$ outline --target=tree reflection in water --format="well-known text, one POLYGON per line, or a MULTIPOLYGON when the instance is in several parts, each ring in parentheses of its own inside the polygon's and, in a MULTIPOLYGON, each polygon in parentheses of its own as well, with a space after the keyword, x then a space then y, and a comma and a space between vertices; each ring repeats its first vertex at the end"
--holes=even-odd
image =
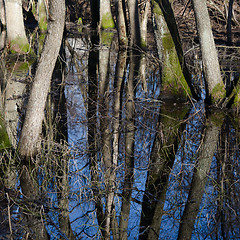
MULTIPOLYGON (((91 39, 83 36, 79 38, 68 38, 65 45, 67 72, 64 76, 60 63, 56 68, 52 88, 47 107, 44 128, 45 145, 37 158, 38 162, 23 175, 23 168, 21 178, 21 194, 30 197, 28 200, 11 195, 14 204, 22 210, 18 213, 11 213, 12 231, 17 236, 25 236, 29 233, 40 231, 43 235, 42 239, 47 238, 46 230, 51 239, 224 239, 236 239, 240 237, 239 212, 239 121, 230 113, 206 110, 203 102, 186 103, 167 98, 162 99, 161 76, 159 65, 149 54, 143 57, 140 52, 122 50, 118 52, 114 49, 114 44, 96 36, 91 39), (24 220, 22 233, 16 231, 23 212, 29 218, 24 220)), ((7 179, 7 170, 1 170, 1 179, 7 179)), ((1 202, 1 207, 14 206, 1 202)))

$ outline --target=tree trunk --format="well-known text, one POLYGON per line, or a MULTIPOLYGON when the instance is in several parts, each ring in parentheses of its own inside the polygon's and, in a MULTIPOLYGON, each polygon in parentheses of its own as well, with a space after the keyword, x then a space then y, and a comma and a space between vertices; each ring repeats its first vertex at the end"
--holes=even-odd
POLYGON ((187 202, 182 216, 180 225, 179 230, 178 240, 190 240, 192 235, 192 230, 193 232, 195 222, 200 206, 202 199, 210 168, 213 156, 214 156, 216 149, 222 122, 223 122, 223 118, 218 116, 212 116, 212 119, 219 119, 219 121, 216 125, 211 119, 211 115, 207 121, 202 143, 199 153, 198 160, 195 167, 192 180, 187 202))
POLYGON ((232 36, 231 27, 232 17, 233 5, 233 1, 235 0, 229 0, 228 14, 227 23, 227 43, 228 45, 232 45, 232 36))
POLYGON ((141 45, 142 47, 146 47, 147 43, 147 29, 148 15, 150 8, 151 4, 150 6, 150 0, 147 0, 145 4, 144 12, 142 17, 141 20, 140 24, 141 38, 141 45))
POLYGON ((39 28, 41 32, 45 32, 47 31, 48 17, 47 15, 48 11, 48 6, 46 6, 46 0, 38 0, 38 22, 39 28))
POLYGON ((114 28, 114 23, 111 11, 111 7, 110 0, 100 0, 100 25, 102 29, 114 28))
POLYGON ((126 125, 125 140, 125 156, 124 177, 124 181, 122 193, 122 203, 119 223, 120 233, 120 239, 127 240, 128 232, 127 233, 128 227, 128 223, 130 211, 132 195, 132 191, 134 176, 134 161, 135 139, 135 103, 134 101, 136 89, 136 83, 135 78, 139 71, 140 57, 138 56, 139 52, 130 51, 130 60, 129 73, 126 90, 126 122, 125 127, 126 125))
POLYGON ((6 0, 5 3, 6 16, 7 34, 8 43, 10 44, 10 49, 12 52, 23 53, 27 53, 29 50, 29 44, 26 36, 23 19, 22 5, 22 1, 20 0, 6 0))
POLYGON ((101 143, 102 161, 101 161, 104 179, 104 183, 106 192, 105 197, 106 201, 105 206, 105 226, 103 226, 104 231, 104 239, 110 240, 110 230, 111 210, 113 202, 114 196, 113 187, 114 183, 113 174, 114 169, 112 163, 112 143, 111 138, 112 140, 110 125, 109 113, 110 109, 110 100, 108 95, 109 91, 110 84, 109 79, 110 57, 110 49, 111 41, 108 46, 103 44, 99 51, 99 107, 100 123, 101 143))
POLYGON ((139 18, 138 4, 138 0, 129 0, 127 1, 128 5, 129 14, 130 24, 130 46, 134 46, 135 45, 140 47, 141 43, 140 23, 139 18))
POLYGON ((0 0, 0 21, 3 26, 7 25, 6 24, 5 8, 4 1, 2 0, 0 0))
POLYGON ((26 114, 19 142, 18 148, 20 156, 24 157, 33 156, 37 151, 37 146, 40 139, 39 139, 42 128, 42 123, 44 116, 44 110, 47 97, 51 81, 51 79, 54 68, 61 45, 64 27, 65 17, 65 0, 51 0, 50 3, 50 12, 52 21, 49 24, 48 33, 44 47, 37 69, 28 103, 27 108, 26 114))
MULTIPOLYGON (((113 178, 114 180, 114 188, 115 192, 117 190, 116 177, 116 172, 118 165, 119 153, 120 141, 119 143, 120 133, 121 109, 122 107, 122 90, 124 79, 124 75, 126 67, 127 52, 126 49, 123 51, 119 51, 116 65, 116 69, 114 83, 113 115, 113 170, 114 168, 112 180, 113 178)), ((116 211, 114 206, 114 202, 113 201, 112 212, 112 217, 111 222, 113 239, 119 239, 119 228, 118 223, 116 217, 116 211)))
POLYGON ((220 68, 218 58, 217 51, 215 45, 211 27, 210 20, 207 8, 206 0, 192 0, 193 4, 196 21, 197 28, 200 41, 200 45, 202 56, 203 66, 206 84, 207 102, 212 103, 217 103, 225 97, 225 88, 221 76, 220 68))
POLYGON ((117 8, 117 22, 118 38, 120 47, 123 46, 127 46, 128 43, 127 34, 126 28, 125 19, 123 8, 123 1, 125 0, 118 0, 116 4, 117 8))
POLYGON ((182 71, 186 81, 191 91, 192 95, 193 98, 198 99, 199 99, 199 97, 193 86, 192 81, 192 77, 186 64, 185 58, 183 52, 181 41, 176 22, 172 8, 170 3, 169 0, 154 0, 156 1, 152 1, 152 2, 154 9, 154 15, 156 19, 157 22, 158 20, 157 16, 163 15, 166 22, 174 43, 177 54, 182 71), (156 2, 158 4, 158 8, 156 4, 156 2))
POLYGON ((97 28, 100 20, 100 15, 99 11, 100 11, 99 1, 97 0, 98 1, 94 0, 90 0, 91 16, 92 18, 91 25, 93 28, 97 28))
POLYGON ((163 208, 165 203, 166 193, 168 186, 169 177, 175 160, 175 155, 180 143, 181 137, 186 124, 184 120, 189 111, 189 107, 181 105, 181 107, 177 107, 170 103, 166 103, 161 107, 156 132, 150 157, 149 169, 146 183, 145 192, 143 198, 141 219, 140 226, 142 232, 139 237, 139 239, 158 239, 162 217, 164 214, 163 208), (175 107, 177 110, 172 111, 175 107))

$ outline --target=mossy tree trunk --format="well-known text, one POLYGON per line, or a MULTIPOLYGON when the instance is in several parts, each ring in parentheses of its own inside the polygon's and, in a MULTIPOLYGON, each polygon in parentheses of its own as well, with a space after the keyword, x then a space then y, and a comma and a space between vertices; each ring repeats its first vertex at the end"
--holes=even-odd
POLYGON ((22 1, 20 0, 6 0, 5 3, 6 16, 7 36, 8 43, 10 46, 10 51, 14 53, 22 53, 20 54, 27 53, 29 50, 29 44, 26 36, 23 19, 22 5, 22 1))
POLYGON ((47 17, 48 13, 48 8, 46 1, 47 0, 38 0, 38 20, 39 28, 41 32, 45 32, 47 31, 48 15, 47 17))
POLYGON ((183 52, 181 41, 178 29, 173 11, 170 3, 169 0, 153 0, 152 2, 154 10, 154 15, 157 22, 159 18, 159 16, 163 15, 170 33, 175 46, 175 47, 179 61, 184 77, 191 91, 192 97, 196 99, 200 99, 192 83, 192 77, 186 64, 185 58, 183 52))
POLYGON ((190 88, 188 83, 184 77, 180 62, 177 53, 175 44, 164 17, 161 9, 157 3, 153 1, 153 10, 154 22, 156 26, 154 29, 157 45, 160 61, 161 59, 162 67, 162 98, 169 98, 176 99, 180 98, 182 100, 187 100, 192 94, 191 88, 190 88))
POLYGON ((110 29, 115 27, 115 26, 112 15, 111 11, 111 7, 110 0, 100 0, 100 27, 103 29, 110 29))

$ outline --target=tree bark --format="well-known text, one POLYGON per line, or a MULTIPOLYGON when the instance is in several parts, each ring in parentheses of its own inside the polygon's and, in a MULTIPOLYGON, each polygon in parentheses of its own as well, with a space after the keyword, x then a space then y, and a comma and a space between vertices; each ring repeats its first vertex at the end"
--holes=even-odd
POLYGON ((130 61, 129 74, 127 83, 126 94, 126 122, 125 145, 125 155, 124 176, 124 180, 122 194, 122 203, 119 223, 120 233, 120 239, 127 240, 128 232, 127 233, 128 227, 128 223, 131 204, 132 195, 132 191, 134 176, 134 162, 135 140, 135 103, 134 101, 136 89, 136 83, 135 78, 139 71, 140 57, 138 56, 139 52, 131 51, 130 54, 130 61))
POLYGON ((123 8, 123 1, 125 0, 118 0, 116 4, 117 8, 117 22, 118 38, 120 47, 123 46, 127 46, 128 42, 127 36, 127 32, 126 28, 125 19, 123 8))
POLYGON ((144 47, 147 45, 147 29, 148 15, 150 8, 151 4, 150 6, 150 0, 147 0, 145 4, 144 12, 142 17, 141 20, 140 24, 141 38, 141 46, 144 47))
POLYGON ((39 139, 42 128, 42 123, 44 116, 44 110, 47 97, 51 81, 51 79, 54 68, 60 48, 62 40, 64 27, 65 17, 65 0, 50 0, 50 6, 51 22, 49 22, 48 30, 49 34, 47 35, 44 47, 37 69, 28 103, 27 108, 26 114, 19 142, 18 150, 21 157, 27 157, 35 155, 37 151, 37 146, 40 139, 39 139))
POLYGON ((6 24, 5 8, 4 1, 2 0, 0 0, 0 20, 2 25, 5 26, 6 24))
POLYGON ((10 45, 10 50, 13 52, 21 53, 25 53, 29 51, 29 44, 26 36, 23 19, 22 4, 22 0, 6 0, 5 3, 6 16, 7 36, 8 42, 10 45))
POLYGON ((165 202, 166 193, 168 186, 169 177, 175 160, 175 155, 180 142, 182 133, 185 128, 186 123, 184 120, 190 108, 186 106, 177 107, 172 104, 167 103, 161 107, 158 123, 152 149, 151 151, 149 167, 144 196, 143 197, 141 220, 140 225, 142 233, 140 234, 139 239, 158 239, 162 217, 164 213, 163 209, 165 202), (177 108, 177 111, 173 110, 173 108, 177 108))
MULTIPOLYGON (((166 22, 174 43, 177 54, 182 71, 186 81, 191 91, 192 95, 193 98, 198 99, 199 99, 199 97, 192 83, 192 77, 186 64, 185 58, 183 52, 181 41, 174 14, 170 3, 169 0, 155 0, 154 2, 153 0, 154 14, 156 16, 163 15, 166 22), (157 3, 161 10, 161 11, 158 10, 155 3, 157 3)), ((156 20, 157 22, 157 17, 156 20)))
POLYGON ((192 0, 193 4, 196 21, 197 28, 200 41, 200 45, 202 56, 203 66, 206 84, 207 102, 212 103, 217 103, 225 97, 225 90, 221 75, 220 69, 217 52, 215 45, 212 31, 210 23, 210 20, 207 8, 206 0, 192 0))
POLYGON ((101 138, 101 145, 102 159, 101 163, 103 163, 101 168, 103 171, 105 191, 106 192, 105 197, 106 201, 105 208, 105 226, 103 226, 104 230, 104 239, 110 240, 110 230, 111 210, 113 202, 114 194, 113 189, 114 181, 115 180, 111 178, 115 175, 112 174, 114 170, 112 163, 112 146, 109 114, 110 108, 110 100, 108 95, 109 91, 110 84, 109 79, 110 57, 110 46, 105 46, 103 45, 99 51, 99 101, 100 128, 101 138))
POLYGON ((97 28, 100 20, 100 15, 99 11, 100 11, 99 1, 97 0, 98 1, 94 0, 90 0, 91 12, 92 22, 91 20, 91 25, 93 28, 97 28))
POLYGON ((110 0, 100 0, 100 25, 102 29, 105 29, 114 28, 115 24, 114 23, 111 11, 111 7, 110 0))
POLYGON ((129 14, 130 24, 130 46, 134 46, 135 45, 140 47, 141 43, 141 39, 140 24, 139 17, 138 4, 138 0, 129 0, 127 1, 128 5, 129 14))
POLYGON ((47 27, 48 21, 47 23, 48 15, 47 17, 48 10, 48 6, 46 6, 46 0, 38 0, 38 22, 39 28, 41 32, 46 32, 47 28, 47 27))
POLYGON ((227 23, 227 43, 228 45, 232 45, 232 33, 231 29, 232 31, 231 26, 232 18, 233 4, 234 0, 229 0, 228 14, 227 23))
POLYGON ((193 232, 195 222, 200 206, 204 192, 205 186, 207 181, 212 159, 215 153, 220 132, 221 128, 221 124, 223 120, 220 116, 219 123, 216 124, 212 121, 210 116, 207 121, 205 130, 203 136, 202 144, 198 156, 198 160, 195 167, 192 180, 187 202, 181 219, 181 223, 179 229, 178 240, 190 240, 192 235, 192 230, 193 232))

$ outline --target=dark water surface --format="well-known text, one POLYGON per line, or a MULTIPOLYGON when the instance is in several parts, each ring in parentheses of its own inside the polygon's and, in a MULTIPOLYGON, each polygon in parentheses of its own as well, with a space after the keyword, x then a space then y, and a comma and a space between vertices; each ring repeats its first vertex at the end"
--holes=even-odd
MULTIPOLYGON (((58 61, 53 77, 52 86, 46 106, 46 115, 42 137, 43 141, 41 151, 32 164, 20 164, 17 154, 14 154, 24 113, 24 103, 35 67, 25 61, 9 62, 1 60, 1 89, 2 99, 1 134, 0 215, 0 239, 78 239, 179 239, 185 239, 184 234, 192 231, 192 239, 240 239, 239 202, 239 162, 239 119, 234 112, 206 109, 204 101, 180 100, 178 94, 174 95, 170 92, 180 85, 175 67, 171 61, 162 63, 157 60, 154 51, 144 54, 134 51, 117 51, 114 42, 105 42, 104 36, 100 36, 100 46, 93 46, 89 36, 81 35, 77 38, 67 37, 62 58, 58 61), (166 86, 163 79, 173 78, 176 84, 166 86)), ((196 71, 195 79, 201 79, 202 73, 196 71)))

